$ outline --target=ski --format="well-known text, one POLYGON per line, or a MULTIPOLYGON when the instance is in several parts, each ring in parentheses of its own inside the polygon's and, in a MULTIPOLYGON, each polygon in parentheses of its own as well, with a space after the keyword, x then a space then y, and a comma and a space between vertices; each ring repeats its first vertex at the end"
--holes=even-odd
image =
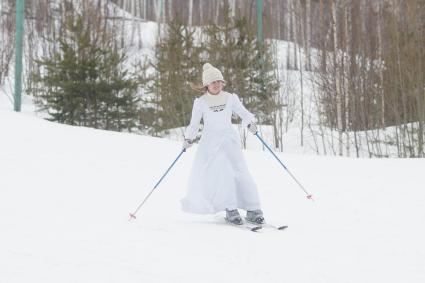
POLYGON ((225 218, 226 223, 227 223, 232 226, 235 227, 245 230, 248 230, 252 232, 258 232, 261 228, 262 230, 262 226, 255 223, 247 223, 245 222, 240 225, 234 224, 230 222, 225 218))
POLYGON ((265 228, 270 228, 280 230, 284 230, 288 228, 288 226, 287 225, 277 226, 272 224, 266 223, 262 224, 261 226, 265 228))
POLYGON ((258 225, 258 227, 265 228, 269 228, 279 230, 284 230, 288 228, 288 226, 286 225, 279 226, 267 223, 263 223, 261 224, 254 222, 249 221, 245 219, 247 223, 249 223, 254 225, 258 225))

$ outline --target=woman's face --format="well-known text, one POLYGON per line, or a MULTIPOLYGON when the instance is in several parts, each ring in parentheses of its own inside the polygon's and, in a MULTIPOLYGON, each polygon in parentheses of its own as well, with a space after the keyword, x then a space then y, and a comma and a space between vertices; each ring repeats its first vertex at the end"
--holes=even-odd
POLYGON ((218 94, 223 88, 224 84, 223 85, 223 81, 219 80, 215 81, 214 81, 207 86, 208 90, 208 92, 214 95, 218 94))

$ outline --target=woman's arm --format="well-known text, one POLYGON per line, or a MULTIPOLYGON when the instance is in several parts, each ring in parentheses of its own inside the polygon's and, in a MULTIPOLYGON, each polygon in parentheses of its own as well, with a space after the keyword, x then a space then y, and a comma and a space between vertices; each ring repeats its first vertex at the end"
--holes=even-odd
POLYGON ((252 123, 255 123, 256 121, 255 117, 252 113, 247 110, 239 99, 239 98, 236 94, 232 94, 232 101, 233 106, 232 108, 235 113, 242 119, 242 125, 245 127, 252 123))
POLYGON ((195 99, 194 102, 193 106, 191 119, 190 123, 186 129, 184 135, 185 139, 192 140, 196 138, 198 131, 201 119, 202 119, 202 111, 200 107, 200 103, 199 99, 195 99))

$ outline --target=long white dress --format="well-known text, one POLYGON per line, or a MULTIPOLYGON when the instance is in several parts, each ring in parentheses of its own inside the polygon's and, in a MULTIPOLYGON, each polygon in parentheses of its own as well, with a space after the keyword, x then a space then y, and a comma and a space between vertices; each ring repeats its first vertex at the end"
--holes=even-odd
POLYGON ((225 104, 220 107, 210 107, 207 93, 194 101, 191 120, 185 132, 185 138, 194 139, 197 135, 201 119, 203 119, 204 125, 203 131, 195 157, 188 182, 187 194, 182 201, 182 207, 185 212, 204 214, 213 214, 226 209, 233 209, 238 208, 246 210, 253 210, 260 209, 260 202, 256 186, 247 167, 241 148, 240 138, 231 123, 232 113, 236 113, 242 120, 242 124, 245 126, 255 121, 254 115, 247 110, 240 101, 237 95, 221 91, 219 95, 225 97, 225 104))

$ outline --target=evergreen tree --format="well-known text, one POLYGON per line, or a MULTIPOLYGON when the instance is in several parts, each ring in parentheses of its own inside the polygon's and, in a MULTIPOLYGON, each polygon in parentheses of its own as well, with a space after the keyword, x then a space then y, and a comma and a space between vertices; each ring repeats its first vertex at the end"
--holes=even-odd
POLYGON ((229 6, 226 0, 223 13, 224 17, 224 26, 219 26, 212 24, 205 28, 205 33, 208 37, 204 47, 207 51, 209 61, 220 68, 227 83, 226 90, 237 93, 248 109, 256 114, 261 123, 268 124, 273 123, 272 113, 277 110, 276 96, 278 95, 279 85, 276 73, 276 64, 271 52, 271 46, 268 42, 260 43, 257 40, 255 30, 244 17, 235 19, 231 17, 229 6))
POLYGON ((107 38, 93 35, 98 31, 93 31, 86 25, 82 15, 75 18, 69 17, 66 22, 67 36, 59 40, 59 49, 50 57, 37 61, 43 68, 41 74, 33 74, 34 81, 42 86, 36 92, 38 105, 49 114, 49 120, 74 125, 78 125, 120 131, 126 129, 130 131, 137 125, 138 115, 138 105, 139 99, 137 95, 138 82, 123 67, 126 58, 124 51, 117 49, 114 45, 107 43, 107 38), (105 41, 101 42, 102 37, 105 41))
POLYGON ((155 113, 155 119, 150 120, 155 134, 168 129, 187 126, 190 120, 193 101, 196 95, 194 91, 189 88, 187 82, 199 81, 200 73, 199 69, 201 65, 200 56, 202 49, 194 44, 194 31, 188 27, 184 26, 180 20, 177 18, 168 24, 167 36, 160 41, 156 47, 156 61, 152 64, 155 70, 153 78, 153 83, 149 90, 150 93, 154 95, 153 104, 155 109, 144 109, 146 115, 149 111, 155 113))

